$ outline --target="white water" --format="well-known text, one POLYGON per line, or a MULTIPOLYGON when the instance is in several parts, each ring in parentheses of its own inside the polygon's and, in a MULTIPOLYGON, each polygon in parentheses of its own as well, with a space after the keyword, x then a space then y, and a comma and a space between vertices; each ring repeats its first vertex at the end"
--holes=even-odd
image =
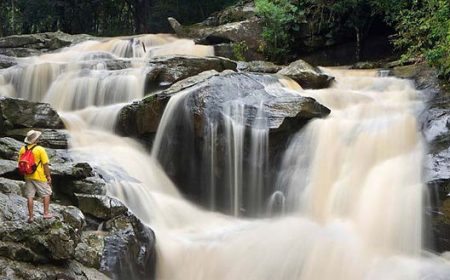
MULTIPOLYGON (((126 102, 143 95, 142 83, 127 71, 117 73, 120 79, 99 78, 94 71, 107 71, 100 67, 90 70, 86 77, 77 74, 80 68, 73 64, 73 53, 103 50, 128 57, 130 52, 121 38, 105 43, 86 43, 58 54, 25 60, 19 73, 0 72, 0 94, 23 97, 33 100, 48 100, 64 111, 62 115, 71 133, 72 152, 75 156, 88 161, 108 175, 110 193, 126 202, 133 211, 156 231, 158 256, 157 279, 228 280, 302 279, 307 280, 450 279, 450 264, 437 256, 423 252, 423 214, 424 188, 421 176, 421 166, 424 149, 414 112, 421 106, 418 94, 409 82, 393 78, 374 77, 371 72, 335 71, 337 83, 332 89, 316 91, 303 91, 295 85, 299 94, 312 96, 333 110, 328 118, 313 121, 294 138, 286 153, 272 205, 277 204, 287 212, 279 217, 254 220, 239 219, 200 209, 183 199, 157 162, 135 141, 112 134, 113 121, 121 105, 110 105, 119 102, 126 102), (108 97, 101 89, 116 82, 121 90, 108 97), (64 67, 54 61, 66 56, 64 67)), ((240 138, 236 137, 230 152, 234 164, 232 179, 235 193, 245 186, 239 168, 240 138)), ((240 136, 238 113, 229 114, 234 124, 229 126, 231 134, 240 136)), ((263 143, 253 147, 256 161, 264 161, 257 156, 266 149, 263 143)), ((132 57, 142 57, 139 44, 132 40, 132 57)), ((239 196, 233 196, 235 211, 239 211, 239 196)), ((257 138, 268 139, 255 131, 257 138)), ((105 77, 116 74, 105 73, 105 77)))

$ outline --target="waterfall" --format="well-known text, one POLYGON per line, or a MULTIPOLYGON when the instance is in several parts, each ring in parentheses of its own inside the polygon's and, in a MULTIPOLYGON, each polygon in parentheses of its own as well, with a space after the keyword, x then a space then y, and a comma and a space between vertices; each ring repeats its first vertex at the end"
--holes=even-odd
POLYGON ((303 90, 289 79, 279 79, 269 75, 235 74, 240 80, 237 86, 230 77, 210 77, 220 85, 216 97, 208 100, 202 120, 204 130, 197 132, 192 110, 194 93, 199 89, 195 86, 184 90, 171 98, 160 123, 151 155, 137 141, 115 135, 113 131, 115 118, 123 105, 145 95, 145 60, 158 55, 185 51, 205 55, 211 54, 211 48, 193 49, 193 41, 179 41, 168 35, 145 35, 134 38, 124 37, 101 41, 92 41, 69 47, 60 52, 21 60, 18 66, 0 72, 0 94, 37 101, 48 101, 59 111, 71 135, 71 153, 75 158, 88 162, 101 172, 108 184, 108 192, 121 200, 156 233, 158 258, 157 265, 157 279, 164 280, 273 280, 349 280, 450 279, 450 263, 423 248, 423 210, 426 203, 424 183, 421 175, 424 147, 415 116, 423 107, 420 95, 411 82, 391 77, 378 77, 376 71, 360 71, 323 69, 337 78, 332 88, 321 90, 303 90), (311 96, 332 110, 327 118, 314 120, 295 135, 286 149, 280 166, 269 166, 270 120, 265 113, 270 100, 285 95, 311 96), (175 171, 208 188, 205 195, 210 209, 200 207, 185 199, 171 178, 175 171), (130 58, 130 68, 110 71, 103 62, 110 57, 130 58), (274 185, 267 177, 273 169, 278 174, 274 185))

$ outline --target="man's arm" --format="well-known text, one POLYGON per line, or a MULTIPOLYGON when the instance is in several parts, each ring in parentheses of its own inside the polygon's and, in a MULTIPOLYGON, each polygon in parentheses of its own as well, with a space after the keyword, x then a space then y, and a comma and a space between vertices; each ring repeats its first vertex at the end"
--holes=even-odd
POLYGON ((44 164, 43 163, 44 171, 45 175, 49 184, 51 184, 52 180, 51 179, 51 175, 49 165, 48 163, 44 164))

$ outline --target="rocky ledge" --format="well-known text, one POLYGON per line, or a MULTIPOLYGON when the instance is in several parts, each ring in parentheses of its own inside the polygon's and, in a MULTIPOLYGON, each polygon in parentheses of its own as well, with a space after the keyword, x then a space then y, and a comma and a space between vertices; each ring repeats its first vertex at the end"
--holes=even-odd
POLYGON ((67 150, 68 134, 64 129, 63 123, 56 112, 48 104, 31 102, 10 98, 0 98, 0 279, 25 279, 29 280, 60 279, 153 279, 155 270, 155 237, 153 231, 142 223, 122 202, 106 195, 108 183, 98 170, 86 163, 75 160, 71 151, 67 150), (23 182, 16 170, 18 151, 23 144, 22 139, 30 128, 43 131, 41 144, 45 147, 50 158, 53 181, 53 201, 50 208, 55 217, 48 220, 42 218, 43 211, 41 202, 36 201, 34 206, 36 218, 33 223, 27 224, 26 198, 21 197, 23 182))
POLYGON ((425 139, 429 148, 425 163, 425 173, 424 175, 430 191, 432 208, 429 214, 432 221, 432 226, 434 237, 433 249, 441 252, 450 250, 450 157, 450 85, 444 81, 439 79, 436 71, 424 64, 395 67, 392 72, 397 77, 412 79, 415 81, 417 88, 423 91, 426 102, 426 106, 420 116, 421 128, 425 139))

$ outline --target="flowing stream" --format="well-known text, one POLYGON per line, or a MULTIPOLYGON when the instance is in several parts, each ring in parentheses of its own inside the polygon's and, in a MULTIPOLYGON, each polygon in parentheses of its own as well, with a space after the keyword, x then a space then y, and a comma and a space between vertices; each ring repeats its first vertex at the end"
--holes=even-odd
MULTIPOLYGON (((71 153, 100 169, 109 180, 108 192, 125 202, 137 215, 155 231, 157 240, 157 280, 274 280, 347 280, 450 279, 450 262, 424 249, 424 210, 427 205, 427 195, 422 176, 422 164, 425 148, 415 117, 423 106, 420 94, 411 82, 391 77, 379 77, 378 71, 362 71, 323 69, 337 78, 332 88, 320 90, 303 90, 295 83, 286 79, 266 87, 285 87, 293 94, 313 97, 332 111, 327 118, 313 120, 293 137, 283 157, 271 198, 264 202, 258 186, 268 184, 262 179, 267 171, 262 163, 266 161, 269 146, 267 121, 258 109, 251 124, 250 158, 254 165, 242 167, 244 128, 247 123, 242 114, 242 103, 232 102, 224 106, 225 136, 229 144, 227 148, 231 194, 232 215, 217 213, 213 199, 208 210, 186 201, 166 174, 158 159, 172 120, 178 111, 174 109, 190 91, 173 96, 166 109, 157 134, 152 155, 134 140, 113 134, 114 121, 122 105, 144 96, 145 75, 149 70, 145 65, 145 58, 166 54, 212 55, 212 50, 188 40, 180 40, 167 35, 149 35, 137 38, 117 38, 102 42, 90 41, 64 49, 59 52, 21 60, 18 66, 0 72, 0 95, 50 102, 61 114, 71 135, 71 153), (253 190, 254 198, 249 207, 262 218, 239 218, 241 191, 246 187, 253 190), (122 57, 130 60, 130 67, 122 70, 109 70, 104 58, 122 57)), ((213 147, 217 137, 216 123, 211 121, 207 144, 213 147)), ((207 155, 213 163, 218 153, 212 149, 207 155)), ((211 195, 215 196, 215 181, 210 179, 211 195)))

